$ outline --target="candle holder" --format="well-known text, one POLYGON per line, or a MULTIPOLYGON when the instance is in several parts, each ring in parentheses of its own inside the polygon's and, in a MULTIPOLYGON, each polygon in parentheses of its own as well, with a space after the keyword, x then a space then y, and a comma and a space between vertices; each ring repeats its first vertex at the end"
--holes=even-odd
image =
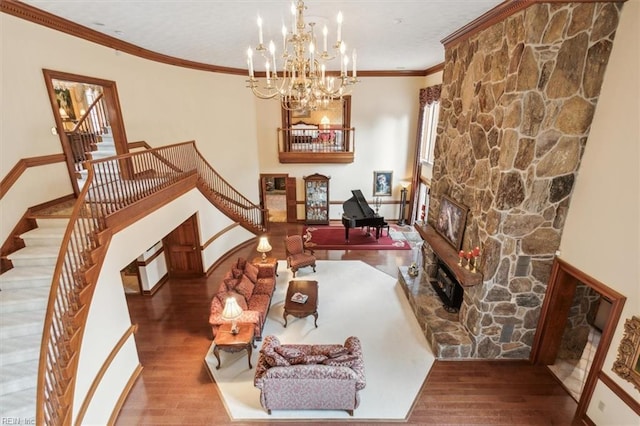
POLYGON ((465 255, 467 262, 465 266, 465 269, 470 270, 471 268, 472 258, 473 254, 472 251, 468 251, 470 252, 466 252, 465 255))
POLYGON ((473 265, 471 271, 472 273, 476 273, 477 271, 477 266, 480 260, 480 256, 475 256, 474 259, 473 265))
POLYGON ((465 256, 465 252, 461 250, 459 253, 459 259, 458 264, 459 266, 463 266, 463 260, 465 256))

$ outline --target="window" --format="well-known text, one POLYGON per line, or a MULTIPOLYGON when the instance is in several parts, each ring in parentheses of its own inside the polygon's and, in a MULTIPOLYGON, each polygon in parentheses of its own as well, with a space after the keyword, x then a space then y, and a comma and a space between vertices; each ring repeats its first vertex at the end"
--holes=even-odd
POLYGON ((434 158, 434 150, 437 132, 437 128, 439 111, 439 102, 436 101, 424 106, 423 111, 420 146, 420 153, 421 161, 429 164, 433 164, 434 158))

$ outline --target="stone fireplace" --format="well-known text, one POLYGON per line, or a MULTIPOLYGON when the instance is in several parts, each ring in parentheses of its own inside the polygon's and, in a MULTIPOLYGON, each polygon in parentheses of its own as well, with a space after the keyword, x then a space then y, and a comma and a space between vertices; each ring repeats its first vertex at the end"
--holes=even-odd
MULTIPOLYGON (((446 48, 441 100, 428 220, 429 225, 434 225, 442 195, 446 195, 469 208, 463 243, 464 251, 480 246, 479 284, 464 287, 464 298, 451 330, 468 336, 470 349, 464 353, 451 351, 452 357, 499 358, 529 358, 554 256, 559 246, 567 210, 596 105, 619 17, 621 3, 589 3, 537 3, 474 35, 446 48)), ((426 240, 423 249, 425 264, 420 280, 430 279, 429 265, 436 253, 426 240)))

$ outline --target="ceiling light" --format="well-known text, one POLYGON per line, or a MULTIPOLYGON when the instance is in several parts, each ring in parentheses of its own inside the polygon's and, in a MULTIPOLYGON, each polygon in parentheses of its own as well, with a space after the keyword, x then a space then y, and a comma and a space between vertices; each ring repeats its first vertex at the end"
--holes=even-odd
POLYGON ((314 110, 326 106, 331 99, 341 97, 347 93, 347 87, 358 82, 356 64, 357 55, 354 48, 351 55, 351 74, 349 74, 349 57, 346 53, 346 45, 341 37, 342 25, 342 12, 337 13, 337 35, 332 54, 328 51, 328 30, 325 25, 322 30, 322 46, 318 43, 314 29, 315 22, 305 23, 303 12, 305 8, 303 0, 297 0, 291 7, 293 29, 289 32, 283 24, 282 31, 282 44, 281 65, 277 67, 275 42, 269 41, 268 49, 264 44, 262 28, 262 19, 258 17, 259 40, 255 51, 265 60, 265 78, 261 81, 254 75, 254 50, 249 48, 247 52, 247 60, 249 72, 248 86, 259 99, 279 99, 284 109, 291 110, 314 110), (326 64, 337 57, 340 68, 338 76, 330 76, 326 64))

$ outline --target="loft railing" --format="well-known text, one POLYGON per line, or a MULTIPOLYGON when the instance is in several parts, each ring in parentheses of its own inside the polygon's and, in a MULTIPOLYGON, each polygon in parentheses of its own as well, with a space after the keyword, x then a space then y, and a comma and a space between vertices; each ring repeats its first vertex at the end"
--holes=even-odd
POLYGON ((215 205, 246 228, 258 233, 266 231, 263 219, 267 215, 265 211, 242 196, 212 168, 196 149, 194 141, 85 163, 88 168, 88 178, 75 205, 63 239, 55 270, 46 313, 41 348, 37 390, 36 420, 39 425, 71 425, 78 362, 87 315, 97 280, 111 236, 108 226, 110 216, 144 199, 196 176, 198 189, 215 205))
POLYGON ((89 153, 97 149, 97 144, 101 142, 101 137, 105 134, 109 126, 109 122, 103 93, 100 93, 86 111, 74 125, 72 129, 65 131, 68 140, 73 154, 74 166, 76 172, 78 173, 83 170, 83 162, 89 159, 89 153))
POLYGON ((355 128, 349 128, 330 126, 325 127, 313 125, 302 126, 278 129, 278 142, 279 158, 281 163, 346 163, 353 162, 355 147, 355 128))

